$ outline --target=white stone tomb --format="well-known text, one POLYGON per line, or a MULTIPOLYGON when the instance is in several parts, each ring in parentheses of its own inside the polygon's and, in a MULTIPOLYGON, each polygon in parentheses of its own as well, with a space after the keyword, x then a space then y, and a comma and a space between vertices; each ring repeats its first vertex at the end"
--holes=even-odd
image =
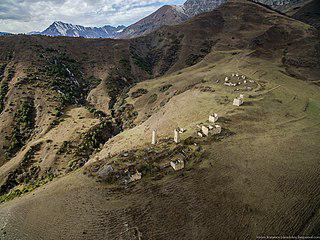
POLYGON ((176 171, 182 170, 185 166, 184 161, 182 160, 176 160, 178 161, 174 161, 170 162, 171 167, 176 171))
POLYGON ((210 129, 208 127, 204 126, 202 126, 202 132, 205 136, 209 136, 210 129))
POLYGON ((157 142, 157 130, 153 130, 152 135, 152 143, 154 146, 157 142))
POLYGON ((234 98, 233 104, 234 106, 238 106, 238 107, 242 105, 243 103, 242 99, 236 98, 235 100, 234 98))
POLYGON ((140 172, 136 171, 136 173, 130 176, 130 182, 134 182, 140 180, 142 178, 142 174, 140 172))
POLYGON ((180 137, 180 133, 176 128, 174 131, 174 142, 176 143, 180 143, 181 141, 180 137))
POLYGON ((213 123, 217 122, 219 118, 218 114, 215 113, 209 116, 209 122, 213 123))

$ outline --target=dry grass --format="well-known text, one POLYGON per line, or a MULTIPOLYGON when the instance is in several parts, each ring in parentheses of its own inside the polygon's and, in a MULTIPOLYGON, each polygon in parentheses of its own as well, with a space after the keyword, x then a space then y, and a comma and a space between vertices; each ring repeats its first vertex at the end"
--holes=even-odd
MULTIPOLYGON (((200 165, 193 166, 191 170, 179 174, 173 173, 160 180, 143 179, 140 183, 119 190, 100 184, 78 172, 57 180, 31 195, 4 205, 1 211, 2 221, 6 221, 6 229, 10 229, 27 216, 28 220, 18 231, 6 230, 6 239, 28 235, 35 239, 46 237, 46 239, 86 239, 90 238, 103 239, 116 239, 125 231, 132 239, 135 233, 127 230, 136 227, 145 239, 225 239, 246 238, 253 239, 257 236, 272 235, 309 235, 316 234, 319 217, 318 213, 320 196, 318 185, 319 140, 318 135, 320 131, 319 104, 320 99, 317 86, 283 75, 275 66, 262 61, 266 75, 251 74, 262 70, 251 65, 250 61, 259 63, 261 60, 254 59, 241 64, 241 72, 264 86, 265 90, 260 92, 258 97, 245 101, 252 101, 252 105, 235 108, 231 104, 219 105, 216 100, 220 96, 233 96, 232 90, 210 80, 221 79, 224 72, 233 72, 232 64, 219 66, 212 71, 203 70, 200 78, 187 79, 183 82, 184 71, 180 74, 166 77, 164 81, 150 81, 139 84, 134 88, 146 88, 152 95, 164 83, 170 82, 173 86, 172 91, 183 89, 187 82, 196 82, 204 76, 207 81, 196 86, 210 86, 216 90, 214 93, 202 92, 193 88, 171 98, 167 104, 156 111, 149 119, 132 129, 124 132, 110 141, 99 155, 103 157, 109 152, 115 152, 148 144, 150 129, 157 128, 161 137, 171 136, 172 129, 177 126, 186 127, 185 137, 193 134, 195 124, 206 121, 209 112, 218 112, 229 120, 221 125, 237 134, 220 142, 206 142, 202 144, 206 153, 200 165), (311 99, 306 111, 305 106, 307 99, 311 99), (54 226, 47 221, 54 218, 54 226), (279 85, 284 86, 275 89, 279 85)), ((138 98, 133 104, 141 104, 142 100, 138 98)), ((186 74, 190 75, 190 70, 186 70, 186 74)), ((161 101, 166 95, 156 101, 161 101)))

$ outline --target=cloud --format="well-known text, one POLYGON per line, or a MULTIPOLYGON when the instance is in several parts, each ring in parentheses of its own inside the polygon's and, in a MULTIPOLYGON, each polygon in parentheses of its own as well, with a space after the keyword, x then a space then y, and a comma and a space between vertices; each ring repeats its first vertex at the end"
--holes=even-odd
POLYGON ((32 31, 42 31, 54 21, 60 21, 87 26, 119 25, 122 24, 127 25, 132 23, 151 13, 157 9, 162 5, 175 3, 178 1, 166 0, 0 0, 0 31, 16 33, 24 33, 32 31))

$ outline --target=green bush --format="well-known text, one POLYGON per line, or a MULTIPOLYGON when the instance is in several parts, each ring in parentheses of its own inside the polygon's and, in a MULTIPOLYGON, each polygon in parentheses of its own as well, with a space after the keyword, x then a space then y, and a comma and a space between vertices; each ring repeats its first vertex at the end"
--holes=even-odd
POLYGON ((148 93, 148 91, 149 90, 140 88, 136 90, 137 91, 132 92, 131 97, 133 98, 137 98, 143 95, 148 93))
POLYGON ((13 130, 11 138, 10 143, 6 151, 6 155, 9 159, 11 157, 22 148, 25 143, 31 135, 34 128, 35 118, 35 112, 36 112, 33 101, 29 100, 22 103, 19 108, 15 113, 14 116, 14 123, 13 130))
POLYGON ((5 98, 8 92, 9 88, 9 87, 7 82, 3 82, 0 88, 0 113, 4 110, 5 98))
POLYGON ((160 87, 159 91, 161 92, 165 92, 170 89, 173 85, 172 84, 169 84, 165 85, 161 87, 160 87))
POLYGON ((150 104, 151 104, 157 101, 158 96, 156 95, 158 94, 153 94, 149 97, 148 102, 150 104))
POLYGON ((65 53, 58 56, 53 57, 48 63, 45 69, 45 73, 49 78, 49 84, 52 90, 59 92, 59 100, 63 107, 71 104, 80 104, 84 105, 86 101, 86 98, 89 92, 102 81, 92 76, 87 79, 84 79, 80 64, 65 53))
POLYGON ((146 72, 150 75, 152 75, 152 65, 146 60, 141 57, 140 57, 137 55, 133 55, 132 57, 134 62, 138 67, 146 72))

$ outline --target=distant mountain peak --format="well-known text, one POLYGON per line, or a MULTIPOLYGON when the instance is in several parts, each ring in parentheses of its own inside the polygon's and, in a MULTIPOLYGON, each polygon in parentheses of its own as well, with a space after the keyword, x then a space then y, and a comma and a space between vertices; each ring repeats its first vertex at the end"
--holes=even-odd
POLYGON ((0 32, 0 36, 9 35, 11 35, 11 33, 5 32, 0 32))
POLYGON ((54 21, 53 24, 67 24, 67 23, 60 21, 54 21))
MULTIPOLYGON (((187 0, 183 5, 165 5, 161 7, 156 11, 128 27, 122 25, 117 27, 106 25, 102 27, 86 27, 63 22, 64 21, 54 21, 47 29, 42 32, 34 32, 28 33, 34 35, 61 36, 93 38, 131 38, 145 35, 165 25, 174 25, 179 24, 199 14, 211 11, 217 8, 221 5, 227 2, 227 0, 187 0)), ((285 12, 296 6, 299 3, 305 2, 302 0, 252 0, 253 2, 257 2, 268 6, 281 12, 285 12)))
POLYGON ((118 38, 129 38, 141 36, 151 32, 165 25, 173 25, 181 23, 187 20, 192 17, 201 13, 211 11, 227 1, 225 0, 188 0, 182 5, 165 5, 163 6, 153 13, 125 29, 121 34, 119 34, 118 38))
POLYGON ((62 36, 75 37, 96 38, 113 38, 117 36, 125 27, 126 26, 120 25, 122 26, 115 27, 108 25, 101 27, 86 27, 79 25, 75 25, 70 23, 66 23, 61 21, 54 21, 49 27, 42 32, 38 33, 37 34, 49 36, 62 36))

